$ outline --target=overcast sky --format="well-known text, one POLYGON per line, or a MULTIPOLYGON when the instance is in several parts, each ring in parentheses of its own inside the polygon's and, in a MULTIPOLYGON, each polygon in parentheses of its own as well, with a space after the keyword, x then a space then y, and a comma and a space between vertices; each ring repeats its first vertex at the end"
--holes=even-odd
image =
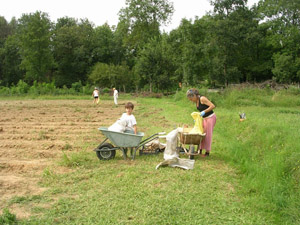
MULTIPOLYGON (((56 22, 57 19, 65 16, 72 17, 77 19, 86 18, 97 26, 101 26, 106 22, 110 25, 117 25, 118 21, 118 13, 121 8, 125 7, 125 0, 50 0, 2 0, 0 8, 0 16, 4 16, 7 21, 10 21, 12 17, 20 18, 23 13, 33 13, 37 11, 47 12, 52 22, 56 22)), ((172 22, 166 27, 161 28, 167 32, 178 27, 182 18, 193 19, 197 16, 201 18, 208 11, 212 10, 208 0, 168 0, 174 3, 174 7, 175 11, 172 17, 172 22)), ((260 0, 248 0, 248 6, 251 6, 260 0)))

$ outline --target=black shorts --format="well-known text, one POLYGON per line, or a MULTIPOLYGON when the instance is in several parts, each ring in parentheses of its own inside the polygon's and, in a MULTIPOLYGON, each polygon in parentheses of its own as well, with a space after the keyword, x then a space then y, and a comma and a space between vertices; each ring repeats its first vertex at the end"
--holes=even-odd
POLYGON ((98 99, 98 96, 94 96, 95 99, 98 99))

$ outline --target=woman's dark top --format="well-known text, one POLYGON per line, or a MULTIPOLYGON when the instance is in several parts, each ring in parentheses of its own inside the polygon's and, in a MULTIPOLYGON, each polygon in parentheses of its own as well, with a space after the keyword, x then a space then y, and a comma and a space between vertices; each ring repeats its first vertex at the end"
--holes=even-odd
MULTIPOLYGON (((200 98, 202 97, 200 95, 199 98, 199 106, 196 108, 200 111, 198 112, 201 112, 207 109, 208 107, 209 109, 209 106, 205 104, 201 104, 200 98)), ((210 111, 204 114, 206 115, 203 116, 204 118, 209 116, 214 113, 212 109, 211 111, 210 111)))

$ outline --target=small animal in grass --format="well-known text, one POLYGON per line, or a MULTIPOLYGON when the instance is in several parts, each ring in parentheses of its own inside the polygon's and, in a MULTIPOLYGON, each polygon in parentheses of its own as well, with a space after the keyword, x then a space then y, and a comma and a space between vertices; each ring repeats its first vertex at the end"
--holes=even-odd
POLYGON ((246 118, 246 114, 244 113, 239 113, 240 119, 240 121, 244 121, 246 118))

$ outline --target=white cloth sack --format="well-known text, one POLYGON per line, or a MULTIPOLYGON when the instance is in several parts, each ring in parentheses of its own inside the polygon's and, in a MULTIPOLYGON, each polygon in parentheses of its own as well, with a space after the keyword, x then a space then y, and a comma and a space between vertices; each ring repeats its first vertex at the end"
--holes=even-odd
POLYGON ((178 128, 168 133, 168 135, 166 137, 166 142, 167 140, 166 147, 166 148, 164 152, 164 158, 165 160, 157 165, 156 168, 157 169, 162 166, 178 167, 184 169, 188 170, 189 169, 193 169, 195 160, 185 159, 180 159, 179 156, 179 151, 177 148, 177 138, 178 132, 182 130, 182 128, 178 128))
POLYGON ((126 124, 126 120, 122 119, 118 119, 116 122, 109 127, 108 128, 109 131, 122 132, 124 132, 126 128, 127 122, 126 124))
POLYGON ((178 128, 174 130, 167 134, 166 139, 166 147, 164 153, 164 159, 167 160, 179 157, 179 152, 176 148, 177 146, 177 142, 178 128))

